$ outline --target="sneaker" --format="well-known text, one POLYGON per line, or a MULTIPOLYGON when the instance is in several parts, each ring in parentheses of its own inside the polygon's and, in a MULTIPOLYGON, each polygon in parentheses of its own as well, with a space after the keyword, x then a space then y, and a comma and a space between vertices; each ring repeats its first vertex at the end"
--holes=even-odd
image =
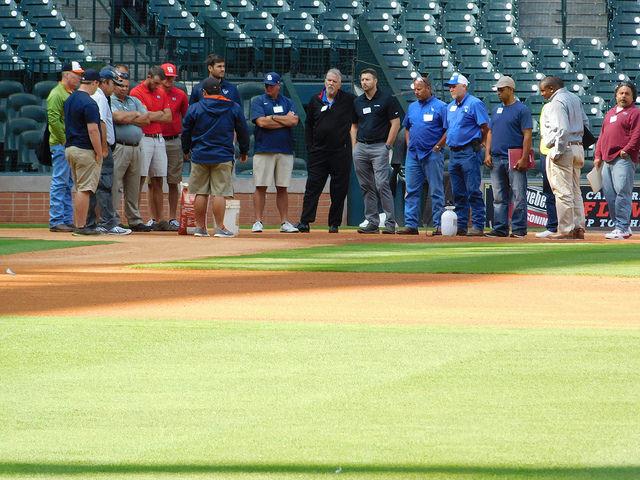
POLYGON ((631 235, 626 231, 622 231, 621 229, 617 228, 612 231, 606 234, 605 237, 606 239, 621 240, 629 238, 631 235))
POLYGON ((496 238, 501 238, 508 237, 508 234, 505 233, 500 231, 492 230, 484 235, 487 237, 496 238))
POLYGON ((259 220, 258 220, 253 224, 252 228, 252 232, 254 233, 258 233, 263 232, 263 223, 259 220))
POLYGON ((172 219, 169 221, 169 225, 172 227, 175 227, 175 231, 177 231, 179 228, 180 224, 178 220, 176 219, 172 219))
POLYGON ((333 226, 329 226, 328 231, 328 233, 339 233, 339 226, 335 225, 331 225, 333 226))
POLYGON ((528 233, 524 232, 513 232, 509 235, 511 239, 512 238, 517 238, 521 239, 526 237, 528 233))
POLYGON ((163 220, 159 222, 155 222, 152 228, 155 231, 177 231, 177 229, 173 230, 168 221, 164 220, 163 220))
POLYGON ((123 236, 124 235, 128 235, 132 233, 132 230, 118 226, 114 226, 113 228, 109 229, 106 233, 110 235, 119 235, 123 236))
POLYGON ((152 228, 153 229, 156 223, 155 219, 150 219, 149 221, 145 223, 145 225, 152 228))
POLYGON ((552 235, 556 233, 556 232, 548 230, 544 230, 546 231, 536 233, 535 236, 537 238, 547 238, 552 235))
POLYGON ((196 227, 194 231, 194 237, 208 237, 210 236, 205 228, 196 227))
POLYGON ((74 227, 64 224, 59 224, 49 228, 50 232, 69 233, 73 232, 74 231, 74 227))
POLYGON ((310 231, 310 226, 308 223, 300 222, 296 225, 298 232, 303 233, 309 233, 310 231))
POLYGON ((151 232, 153 228, 149 226, 144 223, 139 223, 137 224, 128 226, 129 229, 134 232, 151 232))
POLYGON ((456 236, 467 236, 467 230, 459 230, 461 229, 457 230, 456 236))
POLYGON ((104 227, 100 226, 97 226, 95 229, 96 232, 100 234, 108 234, 108 230, 104 227))
POLYGON ((395 226, 391 226, 390 224, 390 226, 386 226, 381 230, 382 234, 394 234, 396 233, 396 229, 395 226))
POLYGON ((467 233, 466 235, 472 237, 480 237, 484 236, 484 232, 483 229, 472 227, 467 233))
POLYGON ((364 227, 362 227, 358 228, 357 232, 361 234, 378 234, 379 232, 379 227, 376 225, 369 223, 364 227))
POLYGON ((299 233, 299 230, 295 227, 290 223, 290 222, 286 221, 281 224, 280 231, 282 233, 299 233))
POLYGON ((413 227, 403 227, 405 228, 398 229, 397 234, 400 235, 418 235, 419 233, 418 229, 413 227))
POLYGON ((94 229, 86 227, 76 228, 75 228, 72 234, 74 236, 87 236, 98 235, 101 233, 94 229))
POLYGON ((216 228, 215 230, 214 237, 221 238, 231 238, 235 236, 232 232, 225 228, 216 228))
POLYGON ((633 234, 630 227, 628 228, 627 229, 625 233, 629 236, 625 238, 627 238, 631 237, 633 234))

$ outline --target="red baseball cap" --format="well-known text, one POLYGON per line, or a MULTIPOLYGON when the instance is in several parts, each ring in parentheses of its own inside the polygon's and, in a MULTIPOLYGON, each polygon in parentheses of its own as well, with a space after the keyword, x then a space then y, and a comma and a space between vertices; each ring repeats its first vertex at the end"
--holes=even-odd
POLYGON ((177 75, 177 70, 176 66, 170 63, 166 63, 161 65, 161 67, 167 77, 176 77, 177 75))

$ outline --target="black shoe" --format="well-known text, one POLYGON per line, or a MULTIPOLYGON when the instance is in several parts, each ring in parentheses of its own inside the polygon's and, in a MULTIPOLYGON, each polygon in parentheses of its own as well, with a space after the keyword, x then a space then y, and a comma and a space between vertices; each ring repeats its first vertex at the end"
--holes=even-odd
POLYGON ((398 229, 396 233, 399 235, 418 235, 419 233, 418 229, 417 228, 409 227, 403 227, 405 228, 398 229))
POLYGON ((328 233, 339 233, 339 226, 335 225, 331 225, 333 226, 329 226, 328 233))
POLYGON ((379 232, 379 227, 375 225, 371 224, 369 224, 365 227, 358 228, 357 232, 361 234, 378 234, 379 232))
POLYGON ((510 235, 511 238, 524 238, 527 236, 527 232, 512 232, 510 235))
POLYGON ((458 230, 456 234, 456 236, 467 236, 467 230, 458 230))
POLYGON ((134 225, 129 225, 128 228, 134 232, 150 232, 153 230, 151 226, 148 226, 143 223, 139 223, 134 225))
POLYGON ((500 231, 492 230, 484 235, 487 237, 491 237, 493 238, 502 237, 500 238, 508 237, 508 234, 505 233, 500 231))
POLYGON ((74 227, 64 224, 59 224, 49 228, 50 232, 65 233, 69 233, 74 232, 74 227))
POLYGON ((300 222, 296 225, 296 227, 300 233, 309 233, 310 231, 310 227, 308 223, 300 222))
POLYGON ((386 226, 381 230, 382 234, 396 234, 396 230, 395 226, 386 226))
POLYGON ((480 237, 484 236, 484 232, 483 229, 473 227, 467 232, 467 236, 470 237, 480 237))
POLYGON ((158 222, 152 227, 154 231, 174 231, 168 221, 164 220, 163 220, 159 222, 158 222))
POLYGON ((95 228, 85 227, 87 226, 79 228, 75 228, 72 234, 74 236, 85 236, 100 235, 100 231, 99 233, 95 228))

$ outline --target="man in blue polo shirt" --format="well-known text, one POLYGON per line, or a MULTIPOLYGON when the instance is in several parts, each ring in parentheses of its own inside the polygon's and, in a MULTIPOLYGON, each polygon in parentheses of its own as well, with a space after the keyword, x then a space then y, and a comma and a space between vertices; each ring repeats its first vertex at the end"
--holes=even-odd
POLYGON ((294 156, 293 131, 299 120, 293 103, 290 99, 280 94, 281 87, 279 74, 271 72, 264 77, 265 94, 255 97, 251 103, 251 120, 255 125, 255 142, 253 162, 253 174, 255 183, 254 202, 254 210, 256 219, 251 232, 258 233, 263 231, 263 218, 267 188, 275 183, 276 191, 276 204, 279 213, 282 233, 297 233, 298 229, 291 224, 288 219, 288 194, 287 190, 290 184, 293 167, 294 156))
POLYGON ((434 230, 432 235, 441 235, 440 220, 444 206, 444 186, 443 181, 444 159, 441 149, 445 142, 446 136, 444 125, 447 109, 446 104, 432 95, 431 81, 427 78, 419 76, 413 82, 414 90, 417 100, 410 105, 403 123, 408 149, 405 163, 406 189, 404 212, 405 227, 396 233, 406 235, 417 235, 418 231, 421 195, 424 182, 426 177, 429 187, 429 194, 431 198, 434 230))
POLYGON ((524 238, 527 233, 527 200, 526 202, 528 160, 532 144, 532 118, 530 109, 514 97, 515 83, 513 79, 507 76, 502 76, 495 86, 502 104, 494 108, 491 116, 490 129, 487 138, 484 164, 491 169, 494 213, 493 229, 486 235, 490 237, 509 237, 509 221, 508 217, 509 203, 513 201, 511 237, 524 238), (509 149, 521 149, 522 152, 513 168, 510 168, 509 149))
POLYGON ((484 157, 481 151, 485 142, 488 131, 489 118, 483 102, 467 92, 469 82, 466 77, 459 73, 454 73, 450 79, 445 85, 449 88, 453 101, 448 105, 446 119, 444 127, 447 131, 447 137, 446 142, 450 150, 449 173, 458 221, 458 235, 477 236, 484 236, 485 208, 482 193, 480 189, 481 177, 481 167, 484 157), (467 231, 468 224, 469 206, 472 211, 472 228, 467 231))
MULTIPOLYGON (((205 61, 209 74, 209 78, 215 78, 220 82, 221 88, 221 94, 241 106, 242 105, 239 92, 236 86, 224 79, 226 68, 225 59, 220 55, 212 53, 207 58, 205 61)), ((202 92, 204 79, 195 86, 193 87, 189 102, 190 105, 199 101, 203 98, 202 92)))

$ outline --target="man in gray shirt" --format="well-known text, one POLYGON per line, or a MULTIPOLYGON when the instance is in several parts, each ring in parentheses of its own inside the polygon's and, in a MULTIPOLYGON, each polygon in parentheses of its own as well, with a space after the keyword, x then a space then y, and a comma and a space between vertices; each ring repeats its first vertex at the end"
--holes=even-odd
POLYGON ((550 102, 545 107, 545 113, 541 127, 542 135, 549 150, 546 161, 546 170, 550 185, 556 198, 556 205, 558 217, 558 231, 546 238, 555 239, 584 239, 585 227, 584 206, 580 186, 580 172, 584 162, 584 151, 582 143, 584 129, 588 127, 588 121, 578 97, 565 89, 563 81, 557 77, 546 77, 540 83, 540 94, 550 102))
POLYGON ((116 140, 113 154, 114 162, 113 197, 114 209, 117 213, 120 202, 120 188, 122 187, 125 199, 124 211, 130 229, 135 232, 148 232, 152 230, 149 226, 145 225, 140 215, 138 202, 140 185, 141 151, 140 142, 143 135, 141 127, 149 124, 149 117, 146 109, 139 99, 129 96, 129 77, 125 67, 118 67, 122 77, 123 86, 116 88, 114 93, 111 97, 111 106, 115 128, 115 134, 116 140))

